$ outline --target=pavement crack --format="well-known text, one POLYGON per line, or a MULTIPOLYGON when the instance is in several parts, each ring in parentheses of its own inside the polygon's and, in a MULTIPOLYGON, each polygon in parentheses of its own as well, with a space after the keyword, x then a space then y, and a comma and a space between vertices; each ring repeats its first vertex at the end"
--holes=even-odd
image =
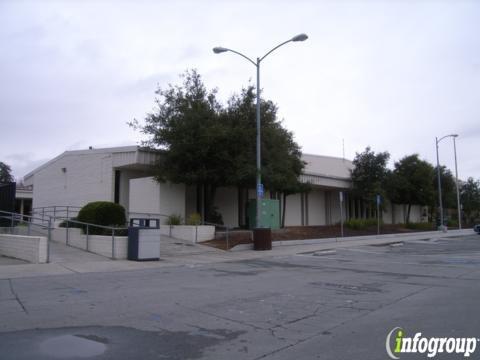
POLYGON ((331 309, 325 309, 324 311, 320 312, 320 309, 324 307, 323 305, 318 305, 313 312, 309 314, 299 318, 292 320, 289 321, 284 324, 289 325, 290 325, 300 321, 305 320, 310 318, 315 317, 320 313, 326 312, 330 310, 331 309))
MULTIPOLYGON (((384 305, 380 305, 378 308, 370 310, 365 311, 357 316, 355 316, 325 330, 325 329, 320 332, 311 335, 303 339, 298 340, 291 344, 278 348, 260 356, 252 360, 259 360, 293 347, 303 343, 318 336, 322 335, 326 332, 330 332, 341 326, 345 325, 349 322, 356 320, 371 314, 376 311, 392 305, 397 303, 408 298, 428 289, 430 287, 426 287, 402 297, 384 305)), ((340 306, 336 308, 341 308, 344 306, 340 306)))
POLYGON ((18 295, 15 291, 13 287, 13 284, 12 279, 8 279, 9 283, 10 290, 13 295, 14 295, 15 299, 17 302, 21 307, 25 313, 26 314, 28 315, 29 314, 25 306, 21 300, 20 299, 18 295))
POLYGON ((68 267, 61 263, 59 263, 57 264, 64 268, 75 273, 79 274, 80 272, 68 267))
POLYGON ((246 326, 248 326, 254 329, 263 331, 266 329, 252 324, 241 321, 218 315, 205 311, 193 308, 188 307, 177 303, 176 305, 185 309, 197 312, 201 314, 202 314, 210 316, 226 321, 237 323, 246 326))

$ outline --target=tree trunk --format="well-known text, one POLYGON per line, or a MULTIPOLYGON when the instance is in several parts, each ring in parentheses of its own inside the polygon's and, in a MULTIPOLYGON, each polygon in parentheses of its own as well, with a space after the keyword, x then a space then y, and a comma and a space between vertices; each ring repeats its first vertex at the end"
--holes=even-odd
POLYGON ((411 204, 408 204, 407 210, 406 223, 407 224, 409 224, 410 220, 410 214, 411 208, 411 204))
POLYGON ((282 212, 282 220, 281 227, 284 228, 285 226, 285 222, 286 204, 287 195, 284 191, 283 195, 282 212))
POLYGON ((214 207, 215 198, 217 187, 214 185, 206 185, 205 188, 205 213, 206 213, 205 217, 207 221, 208 222, 218 224, 221 222, 217 217, 215 213, 215 205, 214 207))

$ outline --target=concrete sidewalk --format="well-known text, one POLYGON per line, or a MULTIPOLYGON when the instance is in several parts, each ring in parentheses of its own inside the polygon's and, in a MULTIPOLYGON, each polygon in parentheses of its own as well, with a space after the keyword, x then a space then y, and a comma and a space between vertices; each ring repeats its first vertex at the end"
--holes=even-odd
POLYGON ((63 275, 68 274, 139 270, 143 269, 180 266, 195 267, 196 265, 282 256, 310 252, 357 246, 389 244, 404 241, 413 241, 444 238, 453 238, 475 234, 472 229, 466 230, 451 230, 446 233, 438 232, 428 232, 404 234, 356 237, 339 239, 317 239, 282 242, 282 244, 278 244, 270 251, 255 251, 247 249, 227 252, 200 244, 192 245, 183 244, 172 239, 165 241, 165 250, 162 254, 160 261, 144 262, 139 262, 124 260, 115 260, 96 258, 89 262, 85 257, 82 262, 74 260, 44 264, 27 264, 3 266, 0 269, 0 279, 19 278, 52 275, 63 275))

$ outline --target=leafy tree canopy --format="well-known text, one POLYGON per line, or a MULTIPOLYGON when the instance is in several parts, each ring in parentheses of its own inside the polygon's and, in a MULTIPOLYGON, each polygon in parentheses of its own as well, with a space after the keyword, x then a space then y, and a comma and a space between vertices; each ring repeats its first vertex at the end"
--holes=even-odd
MULTIPOLYGON (((163 153, 156 167, 156 176, 157 180, 205 187, 207 194, 207 216, 214 211, 213 204, 216 188, 223 186, 254 187, 256 171, 256 135, 255 92, 253 87, 248 87, 230 98, 226 106, 219 103, 216 97, 216 90, 207 90, 197 70, 188 70, 182 76, 183 82, 179 85, 170 85, 165 89, 157 88, 156 109, 145 118, 144 125, 135 120, 130 125, 144 133, 149 138, 142 144, 159 150, 163 153)), ((278 191, 290 190, 295 192, 298 187, 298 178, 304 166, 299 146, 295 143, 292 133, 285 129, 277 118, 277 108, 273 102, 261 100, 262 159, 262 181, 267 189, 278 191)))
POLYGON ((353 161, 354 168, 351 172, 351 176, 353 185, 353 191, 356 196, 362 198, 365 202, 373 203, 377 194, 378 194, 385 198, 385 183, 389 172, 387 168, 387 163, 390 157, 389 152, 383 152, 375 153, 369 146, 361 153, 357 153, 353 161))
POLYGON ((11 173, 11 167, 5 163, 1 162, 0 163, 0 183, 7 183, 15 181, 11 173))
POLYGON ((415 204, 424 206, 432 204, 434 195, 434 188, 432 183, 432 179, 434 175, 434 169, 432 165, 426 161, 419 159, 418 153, 412 155, 406 156, 394 164, 394 169, 389 178, 387 187, 390 199, 395 203, 408 205, 406 221, 409 222, 411 205, 415 204))
MULTIPOLYGON (((444 208, 456 208, 457 206, 456 187, 456 183, 451 171, 444 166, 440 166, 440 173, 442 196, 442 203, 444 208)), ((438 189, 437 166, 434 169, 434 175, 432 179, 432 183, 434 190, 434 203, 432 203, 432 207, 434 208, 439 206, 438 201, 438 189)))
MULTIPOLYGON (((261 101, 261 139, 262 181, 266 188, 274 191, 287 192, 297 192, 301 187, 298 180, 304 167, 304 163, 301 159, 301 153, 300 148, 294 140, 292 133, 284 128, 277 118, 277 107, 272 101, 261 101)), ((234 139, 231 149, 233 184, 238 186, 249 187, 255 187, 256 161, 256 109, 254 88, 250 86, 242 91, 239 95, 234 95, 229 101, 227 107, 223 112, 222 123, 228 126, 230 134, 229 140, 234 139)))
POLYGON ((468 223, 472 223, 480 217, 480 181, 474 179, 470 177, 461 187, 460 191, 461 203, 463 208, 464 214, 468 223))

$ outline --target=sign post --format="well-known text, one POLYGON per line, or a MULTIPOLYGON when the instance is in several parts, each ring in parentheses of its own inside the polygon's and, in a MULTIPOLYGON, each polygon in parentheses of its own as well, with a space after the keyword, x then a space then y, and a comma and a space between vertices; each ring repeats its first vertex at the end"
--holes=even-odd
POLYGON ((264 189, 263 184, 259 183, 257 186, 257 202, 256 211, 260 213, 256 214, 256 218, 258 222, 256 225, 257 228, 262 228, 262 220, 263 218, 261 213, 262 205, 262 200, 264 196, 264 189))
POLYGON ((343 193, 342 191, 339 192, 340 208, 340 214, 341 220, 340 218, 341 230, 341 235, 342 239, 344 237, 343 220, 343 204, 344 200, 343 193))
POLYGON ((377 194, 376 196, 377 212, 377 235, 381 234, 380 233, 380 210, 381 196, 377 194))

